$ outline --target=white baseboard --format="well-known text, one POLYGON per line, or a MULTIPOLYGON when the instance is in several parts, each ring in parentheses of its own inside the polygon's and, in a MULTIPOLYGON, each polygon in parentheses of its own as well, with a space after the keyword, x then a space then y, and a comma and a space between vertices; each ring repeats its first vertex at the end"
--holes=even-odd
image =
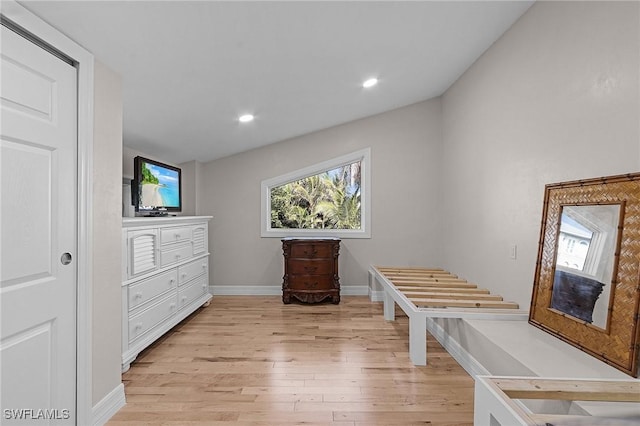
POLYGON ((121 383, 115 388, 92 408, 93 426, 101 426, 107 423, 110 418, 117 413, 120 409, 126 405, 126 402, 124 389, 124 385, 121 383))
POLYGON ((465 349, 454 339, 450 337, 448 333, 437 323, 431 318, 427 318, 427 329, 429 332, 443 347, 465 370, 470 375, 474 378, 479 375, 490 375, 490 372, 465 349))
MULTIPOLYGON (((210 288, 214 296, 217 295, 243 295, 254 296, 277 295, 282 295, 282 286, 211 286, 210 288)), ((369 295, 368 286, 364 285, 362 286, 342 286, 340 292, 341 296, 364 296, 369 295)))
POLYGON ((372 302, 383 302, 384 300, 384 290, 376 291, 369 289, 369 297, 372 302))
POLYGON ((341 287, 341 295, 346 296, 367 296, 368 294, 368 286, 364 285, 360 286, 345 286, 341 287))
POLYGON ((282 294, 282 290, 280 286, 211 286, 210 288, 214 296, 219 295, 242 295, 257 296, 280 295, 282 294))

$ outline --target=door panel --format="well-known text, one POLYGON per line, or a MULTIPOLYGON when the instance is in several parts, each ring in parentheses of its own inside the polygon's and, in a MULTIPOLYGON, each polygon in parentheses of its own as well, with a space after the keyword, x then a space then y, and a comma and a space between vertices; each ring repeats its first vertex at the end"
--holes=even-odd
POLYGON ((2 424, 72 424, 75 420, 76 383, 76 261, 64 265, 60 262, 63 252, 76 257, 77 203, 76 199, 77 147, 77 98, 76 69, 2 25, 0 108, 1 112, 0 155, 2 202, 0 206, 1 245, 0 294, 0 334, 2 424))
POLYGON ((3 225, 13 224, 13 226, 3 226, 2 231, 3 239, 9 243, 2 252, 3 257, 2 286, 6 287, 39 278, 53 276, 52 265, 53 255, 51 246, 52 224, 49 212, 33 205, 37 199, 44 206, 51 205, 51 192, 49 186, 52 172, 52 151, 47 147, 36 147, 2 140, 2 200, 12 200, 10 208, 3 209, 3 225), (30 226, 15 226, 21 222, 30 226), (21 245, 20 241, 29 242, 21 245), (25 174, 30 179, 24 179, 25 174))
POLYGON ((21 63, 16 62, 7 57, 3 60, 2 76, 3 82, 8 82, 20 80, 24 82, 24 86, 17 86, 9 84, 3 84, 2 97, 3 102, 7 107, 22 112, 27 116, 37 117, 46 121, 54 121, 52 107, 56 105, 55 94, 55 82, 38 72, 28 67, 21 63))

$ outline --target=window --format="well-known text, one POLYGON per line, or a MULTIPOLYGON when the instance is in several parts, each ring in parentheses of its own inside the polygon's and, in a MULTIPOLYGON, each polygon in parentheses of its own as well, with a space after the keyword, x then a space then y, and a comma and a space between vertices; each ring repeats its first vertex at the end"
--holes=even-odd
POLYGON ((594 236, 594 232, 582 223, 563 212, 561 216, 561 220, 560 237, 563 244, 559 245, 557 257, 557 264, 563 266, 573 269, 585 272, 585 264, 589 251, 590 245, 594 236))
POLYGON ((579 205, 577 206, 564 206, 562 210, 556 262, 558 266, 581 272, 585 276, 593 278, 602 282, 610 282, 613 269, 613 260, 605 254, 614 252, 617 239, 617 228, 619 220, 620 205, 579 205))
POLYGON ((281 176, 262 181, 261 236, 266 237, 305 236, 335 236, 343 238, 370 238, 370 190, 369 185, 370 163, 370 149, 366 149, 281 176))

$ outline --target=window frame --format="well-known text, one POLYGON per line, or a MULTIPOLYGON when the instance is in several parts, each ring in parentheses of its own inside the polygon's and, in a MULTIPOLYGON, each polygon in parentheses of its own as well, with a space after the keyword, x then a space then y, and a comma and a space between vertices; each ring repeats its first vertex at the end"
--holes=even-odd
POLYGON ((366 148, 361 150, 319 163, 275 177, 263 180, 261 184, 261 237, 268 238, 297 237, 337 237, 345 239, 354 238, 371 238, 371 163, 370 158, 372 149, 366 148), (360 185, 361 207, 361 229, 311 229, 271 228, 271 192, 272 188, 283 185, 353 163, 361 162, 361 180, 360 185))

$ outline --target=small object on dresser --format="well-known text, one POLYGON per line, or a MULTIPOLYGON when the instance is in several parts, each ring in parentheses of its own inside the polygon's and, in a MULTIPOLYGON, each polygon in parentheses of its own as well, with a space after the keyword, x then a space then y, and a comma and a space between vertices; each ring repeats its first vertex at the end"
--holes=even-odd
POLYGON ((282 297, 283 303, 290 304, 292 297, 304 303, 317 303, 330 298, 332 303, 338 304, 340 300, 340 287, 338 269, 338 260, 340 245, 340 238, 319 238, 315 239, 301 238, 283 238, 284 273, 282 289, 283 293, 282 297))

